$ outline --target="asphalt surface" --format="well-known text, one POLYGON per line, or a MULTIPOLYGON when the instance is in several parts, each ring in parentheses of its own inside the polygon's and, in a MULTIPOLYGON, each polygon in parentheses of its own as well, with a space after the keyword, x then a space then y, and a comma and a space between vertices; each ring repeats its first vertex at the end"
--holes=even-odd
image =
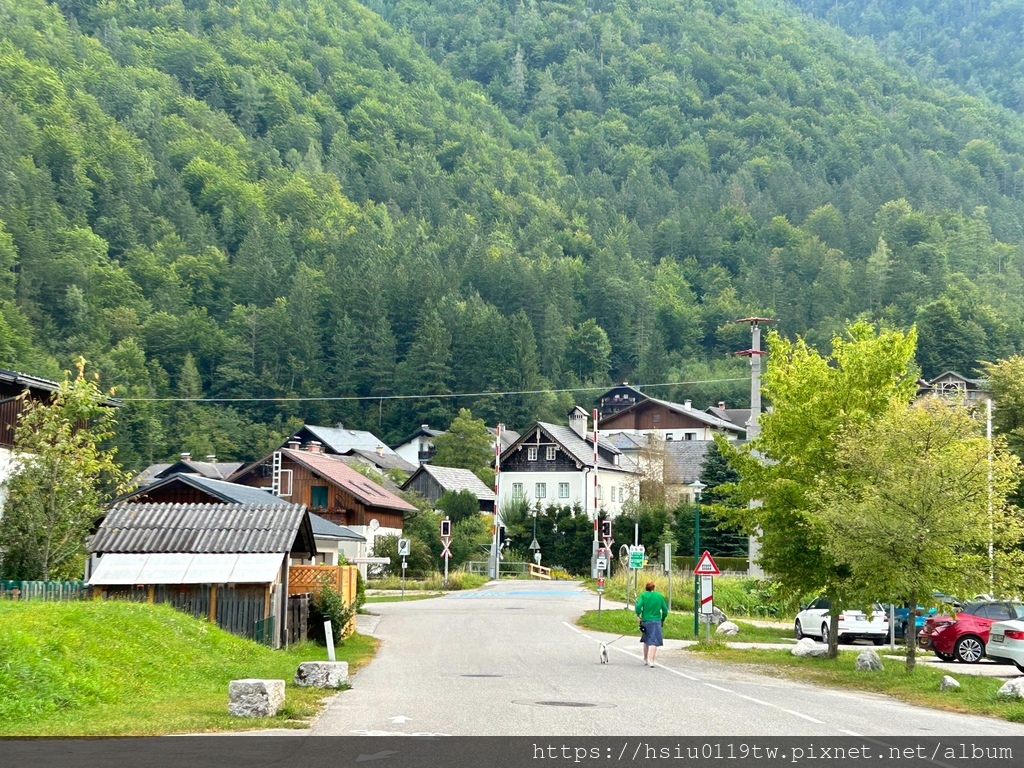
POLYGON ((609 735, 802 736, 948 736, 1024 735, 1024 725, 912 706, 882 696, 835 690, 763 676, 684 651, 669 642, 658 655, 656 668, 645 667, 637 638, 620 638, 610 645, 610 664, 599 664, 599 641, 613 638, 574 627, 573 620, 586 610, 596 608, 596 598, 575 585, 558 582, 502 582, 477 590, 428 600, 373 604, 369 631, 382 641, 377 657, 352 678, 352 688, 333 697, 310 731, 315 735, 388 735, 392 734, 605 736, 609 735))

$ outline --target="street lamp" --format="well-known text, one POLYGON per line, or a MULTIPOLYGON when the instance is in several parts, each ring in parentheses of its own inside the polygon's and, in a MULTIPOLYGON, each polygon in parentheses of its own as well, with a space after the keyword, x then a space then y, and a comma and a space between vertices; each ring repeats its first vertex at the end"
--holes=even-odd
MULTIPOLYGON (((701 554, 700 549, 700 500, 702 492, 706 486, 699 479, 687 485, 692 491, 695 504, 694 545, 694 564, 695 570, 701 554)), ((694 573, 694 638, 699 638, 700 585, 699 576, 694 573)))
POLYGON ((541 561, 540 550, 540 546, 537 540, 536 535, 537 515, 538 517, 539 508, 535 508, 533 512, 533 533, 532 542, 529 549, 533 551, 533 558, 536 564, 539 566, 541 561))

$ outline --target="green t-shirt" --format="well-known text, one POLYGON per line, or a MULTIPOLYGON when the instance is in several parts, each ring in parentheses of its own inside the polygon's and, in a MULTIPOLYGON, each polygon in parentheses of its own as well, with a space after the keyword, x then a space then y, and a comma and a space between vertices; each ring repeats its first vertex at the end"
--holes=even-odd
POLYGON ((635 610, 641 621, 664 621, 667 617, 669 612, 666 600, 658 591, 645 591, 640 594, 637 600, 635 610))

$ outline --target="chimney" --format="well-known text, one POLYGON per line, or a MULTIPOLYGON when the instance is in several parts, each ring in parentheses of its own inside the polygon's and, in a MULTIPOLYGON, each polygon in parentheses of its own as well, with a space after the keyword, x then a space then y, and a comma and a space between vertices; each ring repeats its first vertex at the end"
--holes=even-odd
POLYGON ((422 424, 421 427, 422 430, 426 431, 429 427, 429 425, 427 424, 422 424))
POLYGON ((294 438, 288 441, 287 446, 290 450, 299 450, 301 444, 302 443, 298 440, 294 438))
POLYGON ((206 462, 211 463, 216 463, 216 456, 211 454, 206 456, 206 462))
POLYGON ((344 429, 344 424, 341 422, 337 422, 336 424, 336 428, 340 430, 344 429))
POLYGON ((581 406, 576 406, 569 414, 569 425, 580 437, 585 439, 587 434, 588 416, 585 410, 581 406))
POLYGON ((688 399, 684 401, 684 408, 689 411, 692 407, 692 400, 688 399))
POLYGON ((186 462, 188 462, 192 460, 191 453, 187 452, 184 452, 180 454, 180 460, 186 462))
POLYGON ((725 401, 719 401, 718 406, 719 409, 724 411, 725 409, 726 411, 726 405, 725 401))
POLYGON ((376 452, 378 456, 383 457, 384 453, 384 447, 382 444, 378 444, 376 448, 376 452))
POLYGON ((311 441, 305 445, 305 450, 308 452, 318 454, 322 452, 322 444, 318 441, 311 441))

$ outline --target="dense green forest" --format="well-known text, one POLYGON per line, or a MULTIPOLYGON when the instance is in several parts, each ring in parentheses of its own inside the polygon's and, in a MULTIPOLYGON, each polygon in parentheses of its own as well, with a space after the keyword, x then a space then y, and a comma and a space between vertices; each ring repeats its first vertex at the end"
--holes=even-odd
POLYGON ((963 371, 1024 348, 1024 126, 1016 114, 947 86, 924 83, 874 50, 798 10, 739 0, 572 0, 565 2, 465 0, 187 0, 0 0, 0 366, 53 377, 80 353, 123 398, 118 456, 132 469, 183 451, 252 459, 300 420, 367 428, 394 442, 423 422, 444 427, 460 406, 515 428, 539 417, 560 422, 573 401, 588 403, 612 379, 643 383, 727 381, 662 387, 651 393, 697 403, 746 401, 746 364, 730 354, 749 345, 748 329, 731 321, 752 313, 776 316, 783 332, 823 344, 852 316, 918 326, 922 372, 963 371), (445 393, 533 392, 452 399, 445 393), (435 398, 385 400, 427 392, 435 398))
POLYGON ((808 14, 839 26, 853 36, 872 38, 883 52, 908 64, 918 77, 926 81, 951 83, 1017 111, 1024 111, 1024 62, 1020 53, 1024 38, 1024 3, 1020 0, 913 0, 897 3, 881 3, 875 0, 792 0, 808 14))

